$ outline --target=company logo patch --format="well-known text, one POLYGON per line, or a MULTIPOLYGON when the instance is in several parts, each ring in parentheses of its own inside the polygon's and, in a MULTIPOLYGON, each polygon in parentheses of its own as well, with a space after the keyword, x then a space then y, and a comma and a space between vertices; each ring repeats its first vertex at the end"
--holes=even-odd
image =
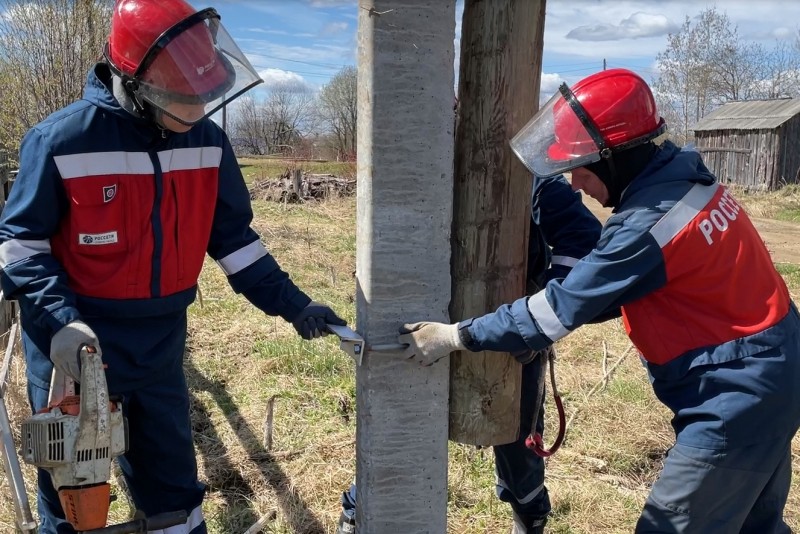
POLYGON ((196 67, 196 70, 197 74, 201 76, 210 71, 214 66, 216 62, 216 60, 212 58, 211 62, 207 64, 204 66, 196 67))
POLYGON ((118 235, 117 230, 100 234, 78 234, 78 241, 80 245, 100 245, 113 244, 118 242, 118 235))
POLYGON ((103 197, 104 203, 111 201, 116 196, 117 188, 117 184, 110 186, 103 186, 103 197))

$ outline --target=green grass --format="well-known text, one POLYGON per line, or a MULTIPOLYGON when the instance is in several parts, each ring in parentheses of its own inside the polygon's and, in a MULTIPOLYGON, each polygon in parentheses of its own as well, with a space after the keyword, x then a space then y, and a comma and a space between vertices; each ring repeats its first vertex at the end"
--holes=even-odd
POLYGON ((797 265, 785 263, 780 263, 776 265, 777 271, 781 274, 789 287, 796 291, 800 286, 800 265, 797 265))
POLYGON ((612 382, 608 388, 608 394, 615 399, 624 403, 629 403, 641 406, 648 404, 652 398, 652 391, 648 383, 642 381, 640 376, 634 379, 628 379, 620 378, 612 382))
POLYGON ((775 218, 778 220, 790 222, 800 222, 800 208, 783 208, 776 214, 775 218))

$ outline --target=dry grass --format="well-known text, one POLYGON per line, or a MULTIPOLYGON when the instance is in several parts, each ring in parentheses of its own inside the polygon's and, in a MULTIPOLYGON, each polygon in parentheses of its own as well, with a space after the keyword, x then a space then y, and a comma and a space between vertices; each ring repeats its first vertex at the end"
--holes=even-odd
POLYGON ((800 185, 788 185, 775 192, 745 192, 741 188, 731 187, 735 197, 743 204, 749 214, 754 217, 773 219, 795 222, 800 222, 800 185))
MULTIPOLYGON (((186 370, 191 390, 196 449, 201 478, 210 485, 204 509, 212 534, 239 534, 263 516, 276 512, 278 516, 264 528, 264 533, 333 533, 340 509, 339 497, 354 475, 355 391, 353 364, 330 338, 302 343, 284 321, 265 316, 231 291, 219 269, 210 261, 200 280, 202 299, 190 307, 190 333, 186 370), (264 445, 264 417, 271 402, 275 402, 271 449, 264 445)), ((658 473, 665 452, 672 440, 669 414, 654 398, 645 374, 618 321, 582 328, 557 344, 559 386, 571 421, 563 449, 548 461, 547 478, 554 509, 548 531, 565 534, 631 532, 649 488, 658 473), (621 358, 621 363, 604 381, 604 372, 621 358)), ((301 205, 255 202, 255 226, 284 269, 314 298, 329 303, 352 323, 354 319, 355 199, 335 198, 324 202, 301 205)), ((510 530, 510 508, 495 497, 492 450, 450 443, 448 530, 453 533, 501 533, 510 530)), ((16 427, 25 413, 24 378, 17 364, 8 398, 16 427)), ((0 532, 12 532, 13 516, 4 479, 0 491, 0 532)), ((800 528, 800 491, 794 486, 786 514, 792 528, 800 528)), ((800 269, 788 265, 782 272, 796 295, 800 288, 800 269)), ((123 500, 113 505, 113 520, 124 521, 129 511, 123 500)), ((548 428, 553 429, 556 421, 549 417, 548 428)))

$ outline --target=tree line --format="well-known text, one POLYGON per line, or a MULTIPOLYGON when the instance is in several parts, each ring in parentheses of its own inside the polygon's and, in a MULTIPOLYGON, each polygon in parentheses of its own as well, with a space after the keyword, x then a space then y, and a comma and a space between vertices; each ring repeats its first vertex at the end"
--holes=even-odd
POLYGON ((694 19, 686 18, 679 31, 669 35, 666 49, 657 55, 658 74, 652 83, 660 111, 669 125, 670 136, 681 144, 693 138, 692 126, 707 114, 726 102, 744 100, 759 100, 800 96, 800 33, 795 31, 794 40, 776 40, 772 49, 743 39, 738 29, 725 14, 712 7, 704 10, 694 19))
POLYGON ((356 152, 357 85, 357 72, 354 66, 345 66, 335 76, 317 92, 300 83, 278 83, 263 90, 252 91, 234 102, 231 107, 232 118, 227 130, 238 153, 256 155, 279 155, 309 159, 323 159, 354 160, 356 152))
MULTIPOLYGON (((26 131, 53 112, 80 98, 88 71, 100 58, 108 35, 114 0, 0 0, 0 151, 15 157, 21 140, 26 131)), ((240 153, 257 155, 272 154, 311 158, 353 159, 355 155, 356 101, 356 67, 346 66, 317 92, 303 84, 284 83, 254 90, 231 104, 224 114, 218 113, 213 119, 223 123, 235 147, 240 153)))
MULTIPOLYGON (((0 150, 15 155, 24 132, 49 114, 80 97, 87 73, 93 63, 101 59, 109 28, 113 0, 0 0, 0 97, 0 150)), ((681 144, 692 139, 692 125, 713 109, 729 101, 800 96, 800 35, 796 32, 793 40, 776 40, 772 49, 744 39, 727 15, 712 7, 704 10, 697 18, 686 18, 679 30, 668 36, 666 49, 656 56, 658 74, 652 81, 660 110, 670 126, 670 136, 681 144)), ((353 159, 356 153, 357 73, 355 66, 346 66, 318 91, 300 83, 279 83, 251 91, 228 106, 221 121, 239 154, 290 156, 300 158, 353 159)))
POLYGON ((113 0, 0 0, 0 150, 15 156, 22 136, 30 128, 51 113, 80 97, 89 67, 100 58, 108 33, 113 0))

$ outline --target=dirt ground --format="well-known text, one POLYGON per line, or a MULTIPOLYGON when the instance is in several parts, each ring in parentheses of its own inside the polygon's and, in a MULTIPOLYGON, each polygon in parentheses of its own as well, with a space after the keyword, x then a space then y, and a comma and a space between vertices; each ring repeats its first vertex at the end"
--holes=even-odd
MULTIPOLYGON (((752 218, 753 222, 766 244, 775 263, 783 263, 800 264, 800 225, 795 223, 759 218, 752 218)), ((604 208, 593 199, 584 194, 583 201, 589 208, 601 221, 605 221, 611 213, 610 209, 604 208)))

